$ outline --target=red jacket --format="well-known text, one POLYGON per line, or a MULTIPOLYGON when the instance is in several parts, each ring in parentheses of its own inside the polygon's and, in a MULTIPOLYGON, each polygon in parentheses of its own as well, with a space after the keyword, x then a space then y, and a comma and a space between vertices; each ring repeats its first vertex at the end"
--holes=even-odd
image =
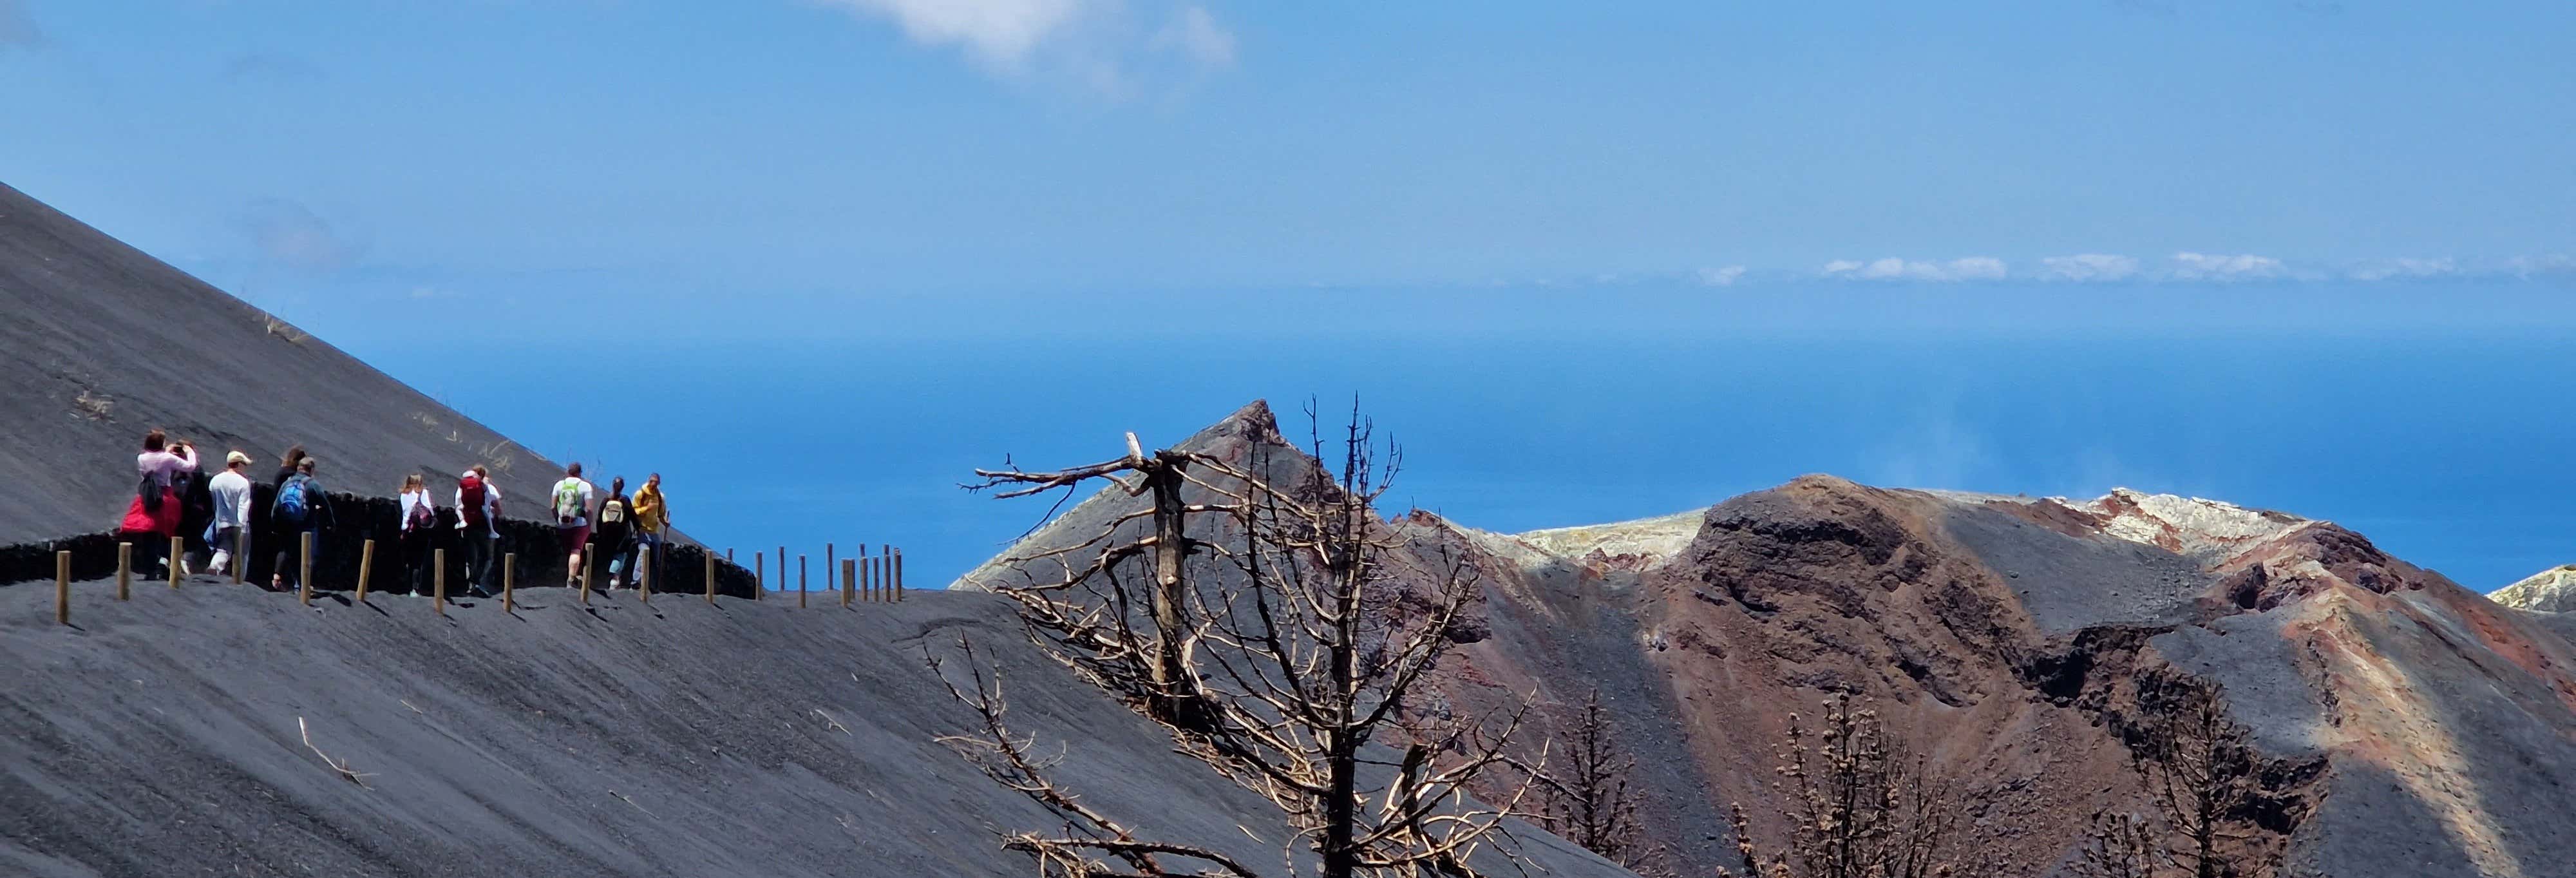
POLYGON ((154 533, 166 539, 177 535, 183 511, 179 496, 175 489, 165 489, 160 508, 154 512, 146 512, 141 496, 133 498, 120 526, 121 531, 154 533))

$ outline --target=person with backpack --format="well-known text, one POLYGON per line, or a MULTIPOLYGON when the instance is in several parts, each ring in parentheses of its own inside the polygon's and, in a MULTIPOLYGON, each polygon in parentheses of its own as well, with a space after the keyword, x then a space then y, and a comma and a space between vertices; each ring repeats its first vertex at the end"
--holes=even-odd
POLYGON ((458 514, 457 528, 461 539, 469 589, 479 593, 490 593, 490 571, 499 518, 500 490, 491 480, 485 466, 476 464, 461 474, 454 501, 458 514))
POLYGON ((556 518, 560 549, 568 556, 567 587, 575 586, 580 575, 583 556, 590 532, 590 513, 596 501, 596 488, 582 477, 582 465, 576 461, 567 467, 567 477, 555 484, 551 492, 551 507, 556 518))
POLYGON ((212 554, 208 572, 214 574, 227 574, 235 564, 248 564, 247 548, 242 541, 248 532, 253 494, 251 482, 244 473, 251 464, 251 457, 236 449, 227 454, 225 470, 209 481, 208 490, 212 498, 214 538, 211 548, 212 554))
POLYGON ((407 584, 413 594, 427 593, 424 584, 431 575, 431 537, 437 521, 436 507, 421 475, 416 473, 407 476, 398 493, 399 523, 399 540, 407 584))
POLYGON ((185 558, 161 558, 170 537, 177 535, 183 510, 178 478, 185 474, 194 473, 198 465, 194 450, 185 440, 172 444, 162 429, 152 429, 144 436, 142 452, 137 456, 138 480, 135 494, 118 530, 119 541, 134 543, 135 569, 151 571, 165 563, 177 565, 185 573, 185 558))
POLYGON ((661 476, 657 473, 650 473, 646 482, 635 491, 632 506, 636 539, 643 551, 650 554, 656 568, 667 568, 662 551, 669 528, 667 502, 661 491, 661 476))
POLYGON ((326 491, 314 477, 316 460, 307 456, 299 461, 293 474, 281 483, 271 505, 270 520, 281 537, 281 546, 276 555, 272 585, 281 590, 300 587, 300 558, 302 534, 314 534, 314 561, 318 565, 324 552, 321 535, 334 524, 326 491))
POLYGON ((622 571, 632 571, 635 561, 635 544, 630 540, 632 515, 631 501, 625 495, 623 477, 613 478, 608 494, 600 500, 591 540, 592 557, 607 557, 610 576, 607 588, 612 592, 621 586, 623 579, 622 571))

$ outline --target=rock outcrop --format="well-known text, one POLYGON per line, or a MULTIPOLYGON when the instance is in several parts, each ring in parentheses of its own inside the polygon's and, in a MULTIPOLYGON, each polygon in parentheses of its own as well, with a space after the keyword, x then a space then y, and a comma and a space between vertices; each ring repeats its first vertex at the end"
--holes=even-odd
MULTIPOLYGON (((2253 875, 2570 876, 2576 869, 2549 852, 2576 841, 2576 818, 2559 805, 2576 770, 2576 648, 2545 624, 2378 550, 2367 538, 2331 523, 2214 501, 2122 490, 2087 500, 1880 489, 1813 475, 1683 516, 1513 535, 1485 532, 1418 511, 1392 520, 1412 553, 1466 558, 1484 587, 1480 621, 1435 682, 1440 709, 1466 711, 1538 703, 1543 732, 1562 732, 1574 706, 1598 689, 1636 756, 1653 865, 1691 875, 1734 859, 1725 808, 1743 802, 1761 836, 1783 831, 1770 764, 1791 716, 1840 691, 1867 698, 1941 770, 1996 790, 1971 825, 2009 874, 2045 875, 2061 868, 2096 811, 2148 809, 2131 761, 2142 683, 2176 671, 2218 685, 2228 714, 2254 741, 2258 792, 2230 817, 2245 834, 2228 849, 2253 875)), ((1108 493, 1085 503, 1084 517, 1116 516, 1134 501, 1108 493)), ((1017 548, 960 585, 972 587, 1012 568, 1017 548)), ((1201 436, 1257 434, 1237 415, 1201 436)))

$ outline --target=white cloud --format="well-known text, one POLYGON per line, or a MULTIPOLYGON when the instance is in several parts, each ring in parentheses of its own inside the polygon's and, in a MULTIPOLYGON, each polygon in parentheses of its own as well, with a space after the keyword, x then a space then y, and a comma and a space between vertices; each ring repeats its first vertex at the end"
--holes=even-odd
POLYGON ((2285 266, 2279 259, 2251 254, 2219 255, 2185 251, 2174 254, 2170 263, 2170 275, 2173 279, 2197 281, 2231 281, 2272 279, 2284 277, 2285 266))
POLYGON ((981 61, 1006 67, 1020 64, 1041 41, 1066 29, 1083 10, 1083 0, 818 0, 826 5, 840 7, 858 13, 891 19, 914 41, 929 45, 960 45, 981 61))
POLYGON ((2449 258, 2430 259, 2401 257, 2367 262, 2352 270, 2349 275, 2355 280, 2374 281, 2393 279, 2418 279, 2454 275, 2460 271, 2454 260, 2449 258))
POLYGON ((2553 255, 2517 257, 2507 261, 2505 265, 2506 272, 2517 278, 2528 279, 2535 276, 2576 273, 2576 257, 2553 255))
POLYGON ((1231 66, 1237 54, 1236 37, 1202 6, 1165 0, 851 0, 807 0, 864 18, 891 21, 914 43, 936 47, 956 46, 979 66, 997 74, 1058 77, 1110 94, 1127 93, 1135 68, 1175 67, 1175 55, 1189 68, 1202 71, 1231 66))
POLYGON ((1702 285, 1722 287, 1733 285, 1743 277, 1747 270, 1744 265, 1732 265, 1721 268, 1702 268, 1697 273, 1697 278, 1702 285))
POLYGON ((1231 66, 1235 57, 1235 38, 1230 32, 1222 28, 1202 6, 1188 6, 1179 11, 1153 39, 1152 44, 1157 49, 1177 49, 1201 65, 1212 68, 1231 66))
POLYGON ((252 203, 244 219, 243 228, 264 257, 294 268, 324 274, 336 272, 354 264, 364 253, 366 246, 339 233, 328 223, 304 205, 289 200, 270 199, 252 203))
POLYGON ((1889 257, 1866 262, 1850 260, 1834 260, 1825 265, 1822 272, 1825 277, 1871 280, 1900 280, 1944 282, 2001 280, 2008 276, 2008 267, 2002 260, 1990 257, 1967 257, 1943 261, 1920 261, 1889 257))
POLYGON ((2125 255, 2090 253, 2042 258, 2040 277, 2047 280, 2069 282, 2116 282, 2135 277, 2141 265, 2137 259, 2125 255))

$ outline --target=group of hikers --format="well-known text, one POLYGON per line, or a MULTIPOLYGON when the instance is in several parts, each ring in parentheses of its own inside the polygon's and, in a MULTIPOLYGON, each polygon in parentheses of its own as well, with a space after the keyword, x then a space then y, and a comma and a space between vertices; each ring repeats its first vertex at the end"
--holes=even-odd
MULTIPOLYGON (((170 440, 162 429, 147 432, 137 459, 138 486, 118 530, 119 540, 133 544, 135 569, 195 573, 189 550, 165 559, 162 552, 187 524, 203 521, 195 543, 210 554, 202 572, 228 576, 247 562, 250 543, 275 546, 269 586, 280 590, 300 587, 298 554, 305 534, 313 536, 317 556, 324 550, 323 535, 348 525, 364 530, 366 522, 341 522, 316 474, 317 461, 300 444, 286 450, 271 481, 266 514, 254 517, 254 487, 248 475, 254 460, 240 449, 227 452, 223 470, 208 478, 201 473, 196 449, 186 440, 170 440), (254 536, 254 520, 266 525, 254 536)), ((582 476, 582 465, 573 462, 548 494, 559 548, 567 557, 566 586, 575 585, 587 560, 606 563, 610 591, 622 587, 645 555, 661 566, 671 521, 657 472, 629 496, 623 476, 614 479, 605 495, 582 476)), ((478 464, 461 473, 447 508, 455 511, 452 527, 462 551, 468 592, 489 596, 496 588, 493 571, 494 547, 500 535, 501 491, 485 466, 478 464)), ((398 494, 397 529, 403 580, 417 593, 432 574, 432 540, 439 525, 441 509, 422 474, 407 475, 398 494)))

